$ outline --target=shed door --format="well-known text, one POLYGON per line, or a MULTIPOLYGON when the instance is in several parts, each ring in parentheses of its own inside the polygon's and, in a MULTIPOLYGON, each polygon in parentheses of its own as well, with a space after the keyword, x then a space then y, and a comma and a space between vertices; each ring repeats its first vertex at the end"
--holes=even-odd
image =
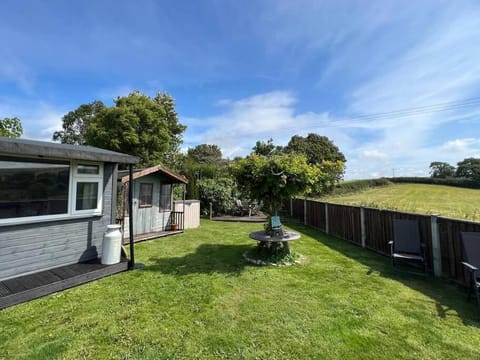
POLYGON ((154 201, 154 189, 155 187, 153 182, 144 181, 136 182, 135 190, 136 193, 134 197, 135 200, 133 205, 134 217, 134 235, 142 234, 146 233, 153 232, 152 225, 153 221, 154 201))

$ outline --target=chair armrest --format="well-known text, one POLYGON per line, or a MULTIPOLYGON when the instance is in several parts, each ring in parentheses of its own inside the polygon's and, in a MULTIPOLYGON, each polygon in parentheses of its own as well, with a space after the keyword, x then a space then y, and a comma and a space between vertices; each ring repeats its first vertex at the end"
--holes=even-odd
POLYGON ((462 262, 462 263, 468 270, 472 272, 480 270, 478 268, 466 262, 462 262))
POLYGON ((393 245, 393 241, 392 240, 388 242, 389 245, 393 245))

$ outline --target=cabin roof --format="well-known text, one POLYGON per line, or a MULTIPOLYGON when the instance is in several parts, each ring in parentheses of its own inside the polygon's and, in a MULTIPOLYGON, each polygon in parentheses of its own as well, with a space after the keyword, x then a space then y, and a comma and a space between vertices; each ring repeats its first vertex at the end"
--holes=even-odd
POLYGON ((45 158, 57 158, 79 160, 99 161, 116 163, 133 164, 138 163, 139 159, 134 156, 107 150, 95 147, 87 146, 64 144, 25 139, 13 139, 4 137, 0 137, 0 155, 17 155, 45 158))
MULTIPOLYGON (((163 174, 175 183, 179 183, 188 184, 188 180, 186 177, 175 172, 162 165, 158 165, 143 169, 134 170, 133 179, 141 178, 141 177, 152 174, 157 173, 163 174)), ((128 170, 126 170, 117 172, 122 183, 128 182, 129 180, 128 170)))

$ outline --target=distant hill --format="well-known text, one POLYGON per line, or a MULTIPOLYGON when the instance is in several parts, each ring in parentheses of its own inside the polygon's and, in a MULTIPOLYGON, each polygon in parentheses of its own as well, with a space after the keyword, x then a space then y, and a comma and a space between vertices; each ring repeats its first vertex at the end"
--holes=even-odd
POLYGON ((480 221, 480 189, 471 189, 440 185, 414 184, 394 184, 390 182, 386 182, 381 186, 370 187, 341 195, 335 194, 319 198, 318 200, 341 204, 355 205, 416 213, 429 214, 438 214, 447 217, 480 221))

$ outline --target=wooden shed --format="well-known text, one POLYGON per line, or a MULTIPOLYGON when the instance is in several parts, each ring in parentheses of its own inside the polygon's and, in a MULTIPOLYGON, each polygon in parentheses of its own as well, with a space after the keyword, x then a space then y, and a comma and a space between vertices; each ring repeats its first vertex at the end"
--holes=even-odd
MULTIPOLYGON (((188 181, 185 177, 173 171, 162 165, 158 165, 144 169, 133 171, 133 207, 134 219, 133 223, 134 227, 133 235, 136 242, 177 233, 183 232, 185 228, 184 224, 184 210, 176 211, 173 205, 174 186, 181 186, 182 202, 185 202, 185 187, 188 181)), ((129 226, 130 220, 127 206, 123 206, 119 211, 123 231, 122 232, 125 239, 129 238, 130 232, 129 226)), ((121 191, 124 205, 129 189, 129 178, 126 172, 120 172, 119 176, 122 186, 121 191)))
MULTIPOLYGON (((45 294, 52 290, 57 291, 97 277, 92 275, 73 281, 68 274, 80 274, 83 270, 73 270, 65 268, 73 264, 90 262, 101 257, 103 236, 107 225, 115 223, 118 163, 133 165, 138 162, 137 157, 92 147, 61 144, 21 139, 0 138, 0 308, 17 302, 10 297, 21 292, 21 299, 37 297, 39 293, 25 294, 31 287, 46 286, 56 279, 62 283, 54 287, 44 288, 40 293, 45 294), (57 274, 45 272, 52 269, 57 269, 57 274), (22 278, 23 282, 13 280, 22 278)), ((105 274, 110 271, 97 266, 105 274)))

